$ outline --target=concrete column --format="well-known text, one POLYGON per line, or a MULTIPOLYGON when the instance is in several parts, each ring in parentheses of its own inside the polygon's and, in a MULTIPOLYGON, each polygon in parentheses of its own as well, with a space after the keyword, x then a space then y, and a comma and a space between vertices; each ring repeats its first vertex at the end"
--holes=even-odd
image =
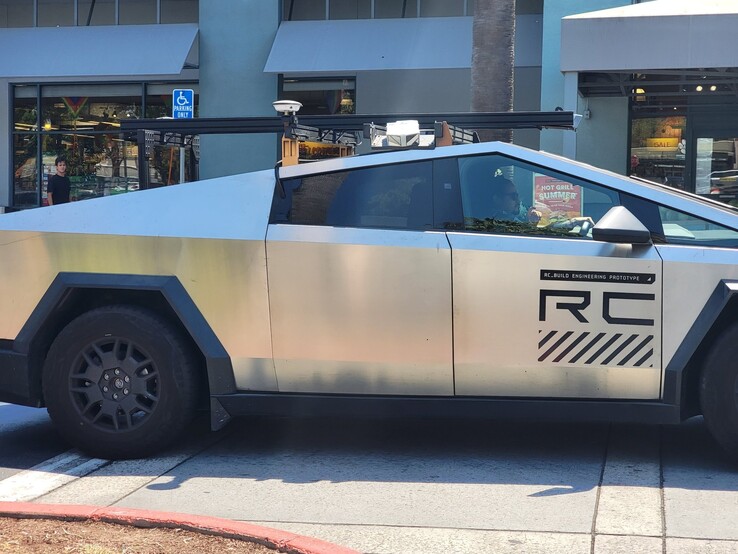
MULTIPOLYGON (((277 98, 277 76, 264 74, 263 70, 279 25, 279 2, 259 0, 209 0, 200 4, 200 70, 200 116, 208 117, 276 116, 271 104, 277 98)), ((273 167, 277 158, 277 134, 263 135, 242 134, 238 135, 201 135, 200 178, 204 179, 273 167)))
MULTIPOLYGON (((578 90, 578 73, 574 72, 564 72, 564 110, 567 111, 577 112, 578 90)), ((577 143, 576 131, 571 131, 564 131, 563 142, 562 155, 573 160, 576 159, 577 143)))
MULTIPOLYGON (((0 124, 0 169, 0 208, 0 213, 5 212, 4 208, 11 205, 12 195, 13 175, 14 169, 11 165, 11 135, 13 128, 12 116, 7 119, 0 117, 0 121, 5 120, 5 124, 0 124)), ((11 101, 9 83, 8 79, 0 79, 0 114, 11 114, 11 101)))

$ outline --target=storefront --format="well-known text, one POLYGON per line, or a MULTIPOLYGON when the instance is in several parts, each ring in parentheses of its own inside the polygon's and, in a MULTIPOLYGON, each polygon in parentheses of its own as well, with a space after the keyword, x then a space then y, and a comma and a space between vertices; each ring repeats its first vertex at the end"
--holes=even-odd
MULTIPOLYGON (((13 207, 19 209, 46 204, 46 187, 49 176, 55 173, 54 161, 58 155, 66 158, 72 186, 71 201, 137 190, 139 186, 138 160, 138 146, 133 142, 126 141, 120 131, 120 120, 128 119, 168 117, 172 111, 172 89, 177 88, 198 88, 196 83, 144 83, 66 84, 60 85, 20 84, 12 85, 13 97, 12 165, 13 171, 13 207)), ((180 149, 158 147, 151 154, 148 184, 155 186, 173 185, 180 181, 180 149)), ((192 176, 185 175, 185 180, 192 180, 192 176)))
MULTIPOLYGON (((37 44, 31 51, 0 60, 0 107, 10 114, 8 126, 0 125, 0 167, 10 168, 2 191, 8 198, 2 202, 11 210, 46 205, 46 184, 55 171, 54 161, 59 155, 66 158, 72 183, 71 200, 75 200, 136 190, 139 186, 137 144, 125 140, 120 131, 120 122, 125 119, 168 117, 172 115, 172 92, 176 87, 195 90, 195 111, 199 107, 197 59, 198 24, 150 25, 6 29, 0 35, 0 48, 12 48, 14 44, 37 44), (45 53, 49 45, 59 44, 58 51, 50 60, 45 53), (34 54, 38 61, 29 63, 34 54)), ((181 168, 192 168, 192 163, 180 163, 181 149, 157 146, 149 158, 149 185, 162 186, 193 179, 195 175, 181 175, 181 168)))
MULTIPOLYGON (((651 2, 565 17, 562 26, 561 68, 569 81, 576 84, 567 96, 567 106, 584 113, 589 129, 588 139, 606 136, 608 117, 604 117, 600 107, 607 105, 613 110, 621 110, 628 123, 627 146, 620 164, 623 172, 700 194, 707 194, 732 203, 738 203, 738 63, 735 57, 738 41, 734 31, 738 22, 738 7, 734 1, 720 0, 704 4, 693 2, 656 0, 651 2), (606 101, 621 98, 621 103, 606 101)), ((582 150, 577 143, 575 154, 581 160, 582 150)))

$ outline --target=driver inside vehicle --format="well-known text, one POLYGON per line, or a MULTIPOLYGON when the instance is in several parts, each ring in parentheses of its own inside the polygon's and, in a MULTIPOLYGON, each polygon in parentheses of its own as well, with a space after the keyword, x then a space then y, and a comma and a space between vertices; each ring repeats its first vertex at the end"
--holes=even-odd
POLYGON ((569 231, 585 235, 594 224, 590 216, 567 218, 557 218, 552 214, 548 214, 546 219, 550 222, 544 226, 540 224, 544 214, 541 208, 534 206, 527 208, 522 204, 518 190, 512 181, 502 176, 495 176, 492 181, 492 202, 490 218, 497 221, 507 221, 521 223, 527 223, 535 226, 558 230, 569 231))
POLYGON ((542 217, 542 212, 532 207, 527 209, 522 205, 519 193, 514 183, 509 179, 499 176, 495 176, 492 181, 492 202, 490 218, 499 221, 511 221, 525 223, 538 224, 542 217))

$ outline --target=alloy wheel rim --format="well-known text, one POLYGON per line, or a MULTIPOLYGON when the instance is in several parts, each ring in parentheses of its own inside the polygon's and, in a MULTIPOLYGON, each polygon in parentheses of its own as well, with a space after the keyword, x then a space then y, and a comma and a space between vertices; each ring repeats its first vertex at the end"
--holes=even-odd
POLYGON ((120 337, 106 337, 90 343, 83 348, 75 361, 69 376, 68 389, 77 413, 85 422, 99 430, 114 433, 126 432, 137 428, 148 419, 157 407, 160 400, 160 386, 159 373, 155 363, 145 350, 129 339, 120 337))

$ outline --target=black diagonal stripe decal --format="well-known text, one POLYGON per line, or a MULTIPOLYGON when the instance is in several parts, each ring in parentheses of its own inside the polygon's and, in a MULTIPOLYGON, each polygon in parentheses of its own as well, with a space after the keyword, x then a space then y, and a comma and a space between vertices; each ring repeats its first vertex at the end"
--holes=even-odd
MULTIPOLYGON (((556 333, 557 335, 557 331, 551 331, 547 336, 542 339, 539 343, 538 349, 540 350, 556 333)), ((539 333, 541 332, 540 330, 539 333)))
POLYGON ((653 349, 651 349, 639 360, 635 363, 635 367, 639 367, 645 362, 653 355, 653 349))
POLYGON ((604 345, 593 355, 584 363, 587 364, 591 364, 595 360, 603 353, 616 341, 623 335, 618 332, 604 345))
POLYGON ((603 362, 604 366, 608 364, 619 354, 632 342, 640 335, 634 334, 627 339, 610 354, 603 362))
POLYGON ((573 333, 573 331, 568 331, 557 341, 556 341, 552 347, 539 357, 538 361, 543 361, 554 351, 570 337, 573 333))
POLYGON ((564 357, 568 354, 584 339, 589 335, 589 332, 584 332, 577 338, 560 354, 553 360, 556 363, 560 362, 564 357))
POLYGON ((591 341, 573 358, 568 363, 576 363, 587 351, 604 337, 606 333, 600 333, 591 341))
POLYGON ((618 363, 618 366, 623 366, 633 357, 645 346, 653 339, 653 335, 649 335, 635 347, 636 348, 632 351, 624 358, 618 363))

